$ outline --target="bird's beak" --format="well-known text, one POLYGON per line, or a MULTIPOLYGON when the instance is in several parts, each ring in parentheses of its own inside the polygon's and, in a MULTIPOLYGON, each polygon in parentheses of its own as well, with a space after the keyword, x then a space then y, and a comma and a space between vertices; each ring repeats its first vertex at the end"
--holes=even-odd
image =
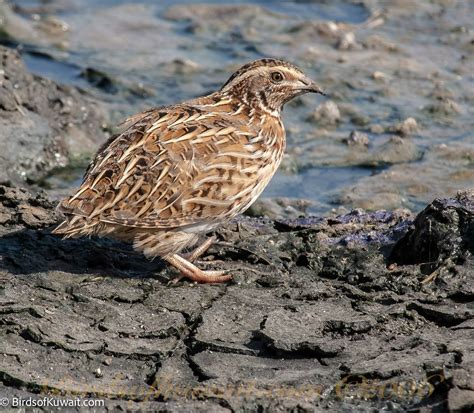
POLYGON ((325 96, 327 95, 323 91, 318 84, 311 79, 307 77, 304 77, 304 78, 300 80, 301 84, 300 90, 307 92, 318 93, 325 96))

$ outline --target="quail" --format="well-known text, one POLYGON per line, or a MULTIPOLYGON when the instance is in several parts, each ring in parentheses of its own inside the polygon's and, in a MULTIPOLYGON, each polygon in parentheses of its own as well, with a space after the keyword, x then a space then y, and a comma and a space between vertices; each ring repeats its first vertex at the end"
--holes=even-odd
POLYGON ((133 243, 134 249, 149 258, 160 257, 181 272, 181 276, 197 282, 212 283, 228 281, 233 277, 223 271, 204 271, 192 263, 213 243, 213 237, 199 245, 202 236, 249 208, 266 187, 281 162, 285 147, 285 132, 281 117, 283 105, 297 96, 310 92, 324 94, 318 85, 294 65, 282 60, 266 58, 250 62, 236 71, 217 92, 178 104, 153 108, 133 116, 124 122, 123 132, 112 137, 101 147, 84 175, 83 181, 76 193, 60 202, 58 208, 66 218, 53 232, 67 237, 104 236, 133 243), (183 252, 195 247, 191 254, 183 252))

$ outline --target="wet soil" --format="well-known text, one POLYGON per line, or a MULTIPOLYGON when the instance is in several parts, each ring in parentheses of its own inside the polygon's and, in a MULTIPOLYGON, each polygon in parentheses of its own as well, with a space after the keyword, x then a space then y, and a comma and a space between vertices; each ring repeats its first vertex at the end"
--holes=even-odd
POLYGON ((224 226, 216 233, 218 240, 199 265, 231 271, 235 280, 225 285, 195 285, 185 281, 167 286, 168 280, 177 274, 158 260, 150 262, 126 245, 103 239, 61 240, 49 232, 58 219, 52 202, 43 194, 31 195, 20 188, 0 186, 0 395, 28 397, 93 397, 104 399, 109 410, 124 409, 178 412, 197 411, 403 411, 470 411, 474 405, 473 369, 474 225, 474 191, 461 192, 456 198, 435 200, 416 217, 405 210, 367 213, 360 209, 334 218, 269 219, 242 217, 224 226))
MULTIPOLYGON (((307 211, 326 215, 333 209, 361 207, 369 210, 403 208, 418 212, 436 197, 454 196, 458 190, 472 187, 474 179, 474 93, 473 28, 474 2, 466 0, 433 0, 295 1, 277 2, 264 0, 231 2, 186 0, 182 1, 72 0, 1 0, 0 5, 0 42, 19 48, 29 69, 35 73, 85 90, 106 106, 111 128, 126 116, 153 105, 174 103, 216 90, 235 68, 250 60, 266 56, 282 57, 300 66, 323 87, 329 95, 328 99, 306 96, 286 106, 284 116, 288 139, 288 150, 281 169, 264 194, 266 198, 284 197, 310 200, 307 211), (362 141, 352 140, 353 134, 366 135, 362 141)), ((58 198, 77 184, 83 170, 84 165, 50 177, 45 183, 50 196, 58 198)), ((47 136, 47 126, 36 120, 37 130, 47 136)), ((105 138, 99 131, 97 139, 105 138)), ((85 156, 91 156, 87 147, 85 156)))
POLYGON ((48 79, 32 75, 26 68, 18 52, 6 47, 0 46, 0 146, 2 150, 0 154, 0 182, 39 184, 54 170, 67 165, 84 155, 94 153, 107 134, 103 130, 106 124, 106 115, 100 104, 75 88, 68 86, 61 86, 48 79))

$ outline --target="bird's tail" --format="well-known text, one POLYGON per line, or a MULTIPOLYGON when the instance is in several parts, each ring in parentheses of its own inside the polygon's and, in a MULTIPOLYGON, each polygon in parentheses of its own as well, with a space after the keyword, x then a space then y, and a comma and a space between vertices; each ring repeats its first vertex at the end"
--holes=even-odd
POLYGON ((69 203, 69 199, 65 199, 59 203, 56 209, 65 216, 66 219, 55 228, 51 233, 61 235, 65 238, 74 238, 84 236, 90 236, 96 233, 99 221, 95 220, 90 220, 81 214, 77 214, 75 208, 69 203))
POLYGON ((93 235, 97 233, 97 226, 100 222, 94 221, 90 222, 84 217, 77 215, 66 215, 66 219, 55 228, 51 233, 61 235, 65 238, 74 238, 84 236, 89 236, 93 235))

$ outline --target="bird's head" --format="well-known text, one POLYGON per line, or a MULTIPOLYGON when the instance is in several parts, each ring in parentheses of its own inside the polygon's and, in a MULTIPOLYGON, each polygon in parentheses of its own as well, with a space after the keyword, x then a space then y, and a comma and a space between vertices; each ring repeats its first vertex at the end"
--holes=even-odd
POLYGON ((253 106, 257 105, 261 109, 267 112, 274 113, 279 113, 285 103, 297 96, 307 93, 315 93, 324 94, 320 87, 295 66, 288 62, 276 59, 261 59, 249 63, 243 66, 235 72, 221 88, 221 92, 240 99, 245 103, 253 106))

